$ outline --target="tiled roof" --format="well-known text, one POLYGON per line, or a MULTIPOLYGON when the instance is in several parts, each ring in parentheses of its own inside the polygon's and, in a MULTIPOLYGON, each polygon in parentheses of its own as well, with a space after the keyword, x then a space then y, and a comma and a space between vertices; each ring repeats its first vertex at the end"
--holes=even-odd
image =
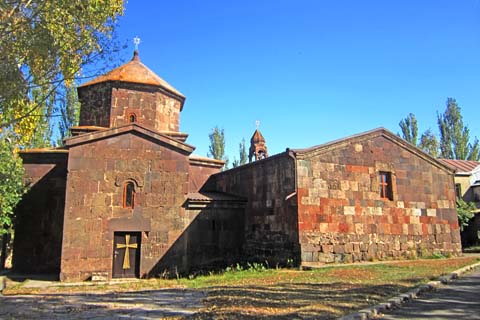
POLYGON ((112 81, 119 81, 124 82, 144 84, 162 87, 168 91, 180 97, 185 98, 181 93, 168 83, 157 75, 142 63, 140 61, 136 50, 131 61, 109 72, 94 79, 79 86, 79 88, 84 87, 103 82, 112 81))
POLYGON ((480 166, 480 162, 467 160, 463 160, 443 159, 438 159, 442 162, 451 167, 455 169, 457 173, 470 173, 480 166))

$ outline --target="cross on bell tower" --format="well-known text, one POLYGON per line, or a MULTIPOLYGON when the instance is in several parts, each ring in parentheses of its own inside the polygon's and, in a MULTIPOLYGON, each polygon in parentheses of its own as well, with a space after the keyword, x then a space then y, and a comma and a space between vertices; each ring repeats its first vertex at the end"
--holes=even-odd
POLYGON ((254 161, 263 159, 268 157, 268 153, 266 145, 265 139, 259 130, 260 121, 258 119, 255 123, 256 127, 256 129, 250 141, 249 158, 249 162, 250 162, 254 161))

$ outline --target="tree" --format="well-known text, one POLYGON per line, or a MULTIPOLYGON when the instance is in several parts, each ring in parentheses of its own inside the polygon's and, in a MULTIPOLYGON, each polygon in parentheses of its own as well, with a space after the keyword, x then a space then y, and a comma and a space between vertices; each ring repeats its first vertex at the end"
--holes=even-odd
POLYGON ((438 140, 434 134, 429 129, 422 134, 418 142, 418 124, 415 115, 411 112, 406 118, 402 119, 399 123, 402 133, 401 137, 415 146, 421 149, 425 152, 429 154, 433 157, 437 157, 439 145, 438 140))
POLYGON ((21 160, 14 151, 14 145, 12 145, 11 140, 4 135, 0 135, 0 228, 1 244, 0 265, 0 269, 4 268, 7 252, 8 243, 10 242, 10 235, 12 231, 13 210, 20 200, 25 189, 22 180, 24 171, 21 160))
POLYGON ((58 0, 14 0, 2 1, 0 8, 0 53, 2 57, 0 61, 0 128, 14 132, 24 140, 31 140, 40 124, 47 122, 46 117, 52 117, 51 110, 62 88, 70 88, 78 78, 88 63, 102 58, 107 54, 117 17, 123 13, 123 0, 90 0, 80 1, 58 0))
POLYGON ((399 124, 400 127, 402 131, 402 135, 403 139, 409 142, 415 146, 417 146, 418 130, 418 129, 417 121, 414 114, 410 113, 406 118, 401 120, 399 124))
POLYGON ((210 142, 208 156, 218 160, 222 160, 226 162, 225 167, 228 167, 228 158, 225 154, 225 140, 224 129, 220 129, 216 126, 211 130, 213 131, 209 134, 209 138, 210 142))
POLYGON ((438 157, 439 143, 437 138, 432 132, 429 128, 421 135, 420 142, 418 146, 421 149, 433 157, 438 157))
POLYGON ((245 139, 243 138, 242 137, 242 141, 239 145, 240 164, 241 165, 242 165, 246 164, 248 159, 247 160, 247 155, 245 143, 245 139))
POLYGON ((447 98, 446 109, 443 114, 437 114, 437 118, 440 135, 440 156, 447 159, 473 160, 478 161, 479 159, 479 143, 477 138, 475 138, 473 144, 468 141, 470 141, 469 128, 463 124, 463 118, 461 114, 461 109, 454 98, 447 98))
POLYGON ((15 152, 14 147, 8 138, 1 136, 0 139, 0 235, 6 233, 12 225, 12 221, 13 211, 16 205, 20 200, 25 190, 22 179, 24 171, 21 160, 15 152))
POLYGON ((462 199, 461 198, 457 199, 457 211, 460 230, 463 231, 466 226, 468 226, 470 220, 473 218, 476 207, 474 203, 472 202, 466 202, 462 199))
POLYGON ((247 156, 245 143, 245 139, 243 137, 241 143, 239 143, 239 160, 235 159, 234 160, 232 164, 233 167, 237 167, 239 166, 247 163, 247 156))
POLYGON ((59 140, 57 143, 59 145, 63 145, 63 141, 66 137, 70 136, 69 128, 73 126, 78 125, 79 119, 80 103, 78 100, 77 92, 74 88, 70 88, 66 90, 64 97, 62 97, 60 111, 61 115, 59 125, 59 131, 60 135, 59 140))

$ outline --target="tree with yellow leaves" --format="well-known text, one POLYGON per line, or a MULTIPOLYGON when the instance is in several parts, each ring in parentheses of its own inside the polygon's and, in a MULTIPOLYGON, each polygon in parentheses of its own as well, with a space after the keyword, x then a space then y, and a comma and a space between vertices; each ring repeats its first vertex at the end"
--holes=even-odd
POLYGON ((36 131, 46 123, 60 91, 71 87, 82 72, 84 66, 95 59, 101 59, 108 50, 118 16, 124 13, 124 0, 84 0, 80 1, 62 0, 0 0, 0 128, 15 133, 20 145, 27 146, 33 139, 36 131))

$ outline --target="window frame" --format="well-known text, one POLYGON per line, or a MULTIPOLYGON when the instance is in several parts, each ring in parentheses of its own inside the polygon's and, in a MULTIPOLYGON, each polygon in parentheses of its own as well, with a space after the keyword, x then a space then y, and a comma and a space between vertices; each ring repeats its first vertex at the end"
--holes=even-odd
POLYGON ((137 122, 137 117, 135 113, 130 113, 128 116, 128 121, 129 123, 133 123, 137 122), (132 120, 133 117, 133 122, 132 120))
POLYGON ((393 201, 393 185, 392 172, 386 171, 379 171, 378 174, 378 185, 379 191, 378 193, 381 199, 386 200, 393 201))
POLYGON ((135 193, 136 193, 135 189, 135 185, 133 181, 127 181, 124 183, 123 192, 123 208, 125 208, 134 209, 135 203, 135 193), (131 186, 131 191, 129 196, 128 192, 129 194, 128 186, 131 186), (129 197, 130 199, 130 201, 126 201, 128 200, 129 197), (126 203, 130 202, 129 203, 129 204, 126 203))

